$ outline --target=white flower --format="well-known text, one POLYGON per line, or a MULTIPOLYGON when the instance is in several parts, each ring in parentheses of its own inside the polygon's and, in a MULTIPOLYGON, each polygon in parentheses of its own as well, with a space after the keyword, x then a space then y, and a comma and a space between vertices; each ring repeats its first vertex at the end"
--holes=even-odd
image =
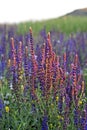
POLYGON ((60 43, 60 40, 58 40, 57 43, 60 43))
POLYGON ((12 82, 11 82, 9 88, 10 86, 11 91, 13 89, 12 82))
POLYGON ((4 100, 4 104, 7 105, 9 105, 9 101, 4 100))

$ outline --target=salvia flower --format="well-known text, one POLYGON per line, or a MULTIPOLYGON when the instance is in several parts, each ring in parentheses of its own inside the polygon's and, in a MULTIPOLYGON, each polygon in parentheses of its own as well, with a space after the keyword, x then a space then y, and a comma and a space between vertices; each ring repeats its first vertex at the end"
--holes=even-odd
POLYGON ((4 105, 2 99, 0 99, 0 119, 2 116, 4 105))
POLYGON ((78 109, 76 107, 74 110, 74 122, 75 126, 78 126, 78 109))
POLYGON ((47 122, 48 120, 46 115, 45 115, 42 120, 42 126, 41 130, 48 130, 48 126, 47 122))

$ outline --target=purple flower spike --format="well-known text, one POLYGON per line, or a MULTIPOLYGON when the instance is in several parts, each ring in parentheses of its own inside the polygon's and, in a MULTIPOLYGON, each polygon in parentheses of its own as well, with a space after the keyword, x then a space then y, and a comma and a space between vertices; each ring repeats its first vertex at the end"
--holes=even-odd
POLYGON ((44 116, 42 122, 42 129, 40 130, 48 130, 47 120, 47 116, 44 116))
POLYGON ((4 106, 2 99, 0 99, 0 118, 2 118, 2 113, 4 106))

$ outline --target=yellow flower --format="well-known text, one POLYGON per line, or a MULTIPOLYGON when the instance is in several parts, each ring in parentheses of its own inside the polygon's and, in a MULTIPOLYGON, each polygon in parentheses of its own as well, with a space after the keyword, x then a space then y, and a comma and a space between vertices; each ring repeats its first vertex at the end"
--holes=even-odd
POLYGON ((53 124, 50 124, 50 128, 53 128, 53 124))
POLYGON ((21 90, 22 94, 24 90, 24 86, 22 85, 21 85, 21 90))
POLYGON ((80 100, 79 99, 78 105, 82 105, 83 102, 80 100))
POLYGON ((6 105, 5 110, 8 114, 9 110, 9 107, 7 106, 6 105))
POLYGON ((22 68, 20 72, 22 75, 24 73, 24 69, 22 68))
POLYGON ((60 100, 59 99, 58 95, 57 97, 56 95, 56 101, 60 100))
POLYGON ((23 76, 21 76, 23 75, 19 76, 19 79, 22 80, 23 76))
POLYGON ((65 97, 63 97, 63 104, 65 101, 65 97))
POLYGON ((60 121, 60 119, 63 120, 64 118, 62 116, 58 115, 57 117, 60 121))

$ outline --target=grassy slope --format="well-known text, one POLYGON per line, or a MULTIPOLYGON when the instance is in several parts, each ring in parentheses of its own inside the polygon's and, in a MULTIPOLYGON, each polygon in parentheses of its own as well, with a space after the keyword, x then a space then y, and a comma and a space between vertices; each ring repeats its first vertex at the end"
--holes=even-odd
POLYGON ((26 32, 28 32, 30 25, 33 29, 34 34, 38 34, 38 33, 42 28, 43 30, 44 25, 46 28, 46 30, 47 32, 51 30, 51 29, 55 29, 55 30, 63 32, 67 34, 70 34, 71 32, 75 32, 73 33, 80 31, 82 31, 87 32, 87 17, 85 16, 82 17, 78 16, 73 16, 69 15, 71 16, 65 16, 58 18, 54 19, 46 20, 39 22, 41 21, 31 22, 20 23, 16 26, 18 26, 18 28, 17 32, 23 34, 26 32))

